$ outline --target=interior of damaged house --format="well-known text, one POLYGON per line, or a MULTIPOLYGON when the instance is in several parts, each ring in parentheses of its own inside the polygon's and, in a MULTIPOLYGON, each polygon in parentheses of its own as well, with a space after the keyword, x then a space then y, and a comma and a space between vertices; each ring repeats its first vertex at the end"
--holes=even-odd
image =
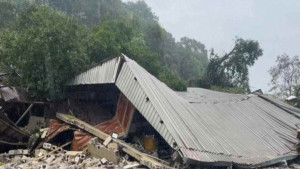
POLYGON ((74 77, 65 87, 64 100, 59 102, 32 102, 14 88, 6 87, 1 87, 1 145, 2 159, 19 159, 22 167, 30 167, 30 164, 39 165, 43 168, 59 165, 83 167, 134 168, 140 167, 145 168, 252 168, 293 166, 297 164, 298 159, 299 139, 298 126, 300 122, 298 109, 271 97, 257 92, 248 95, 223 93, 200 88, 190 88, 185 92, 177 92, 172 90, 149 73, 134 61, 123 55, 106 61, 74 77))

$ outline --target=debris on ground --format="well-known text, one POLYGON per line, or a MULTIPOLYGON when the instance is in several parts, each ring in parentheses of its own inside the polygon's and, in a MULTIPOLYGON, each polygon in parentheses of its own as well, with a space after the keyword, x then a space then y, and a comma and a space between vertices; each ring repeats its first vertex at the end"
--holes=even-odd
POLYGON ((104 157, 102 158, 98 158, 94 156, 88 151, 69 151, 62 149, 58 151, 53 152, 53 150, 57 149, 57 146, 49 144, 50 143, 45 143, 42 149, 36 149, 34 156, 29 156, 28 151, 26 150, 15 150, 8 153, 0 154, 0 160, 2 164, 5 163, 4 165, 0 166, 0 168, 11 169, 19 168, 36 169, 68 169, 91 168, 101 168, 105 169, 114 168, 128 168, 126 169, 135 168, 142 165, 135 161, 129 161, 124 158, 119 161, 112 161, 104 157))

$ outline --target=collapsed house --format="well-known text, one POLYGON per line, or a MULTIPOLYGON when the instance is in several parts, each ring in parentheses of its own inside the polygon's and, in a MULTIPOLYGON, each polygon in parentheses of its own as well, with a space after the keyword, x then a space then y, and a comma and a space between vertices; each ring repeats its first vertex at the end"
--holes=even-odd
POLYGON ((125 151, 132 147, 147 154, 158 158, 161 163, 167 163, 173 167, 180 168, 184 166, 193 167, 226 167, 249 168, 265 167, 288 162, 297 158, 298 154, 297 150, 299 141, 297 137, 300 121, 300 110, 271 97, 256 93, 245 95, 229 94, 198 88, 188 88, 186 92, 175 92, 149 73, 134 61, 123 55, 104 62, 78 75, 66 85, 65 94, 65 102, 55 106, 43 116, 53 119, 49 124, 49 130, 34 147, 41 148, 45 142, 58 145, 62 145, 67 142, 71 142, 69 149, 79 151, 87 149, 95 136, 105 141, 112 135, 115 142, 123 146, 123 150, 140 161, 142 153, 133 150, 125 151))
MULTIPOLYGON (((173 151, 173 156, 176 152, 185 164, 224 166, 229 166, 233 164, 240 166, 253 166, 257 167, 270 165, 287 160, 293 159, 297 157, 296 146, 299 141, 297 138, 297 132, 299 121, 299 110, 280 102, 276 103, 265 96, 252 94, 250 95, 241 95, 227 94, 198 88, 188 88, 187 92, 175 92, 157 79, 140 66, 134 61, 124 56, 107 61, 75 77, 68 85, 75 93, 76 89, 80 92, 89 88, 105 89, 104 93, 111 92, 110 97, 116 92, 120 92, 120 98, 124 97, 136 110, 137 114, 140 114, 169 146, 173 151)), ((127 119, 129 125, 131 118, 118 120, 121 125, 127 119)), ((91 97, 97 97, 93 93, 89 93, 91 97)), ((114 133, 118 130, 112 130, 114 133)), ((103 97, 107 97, 105 93, 103 97)))

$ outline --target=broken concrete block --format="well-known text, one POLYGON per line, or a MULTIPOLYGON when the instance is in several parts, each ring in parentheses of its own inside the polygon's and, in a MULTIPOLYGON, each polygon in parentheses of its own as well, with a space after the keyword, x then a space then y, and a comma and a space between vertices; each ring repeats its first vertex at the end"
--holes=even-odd
POLYGON ((93 158, 89 158, 85 160, 84 161, 85 165, 86 163, 86 167, 98 166, 99 162, 99 159, 93 158))
POLYGON ((47 150, 51 150, 52 145, 49 143, 43 143, 43 148, 47 150))
POLYGON ((54 145, 52 145, 51 149, 52 151, 57 149, 58 147, 54 145))
POLYGON ((110 143, 106 146, 110 149, 114 149, 117 150, 118 148, 118 144, 116 143, 110 143))
POLYGON ((132 162, 134 163, 130 163, 123 167, 123 169, 129 169, 134 168, 140 166, 140 164, 136 162, 132 162))
POLYGON ((55 156, 54 155, 50 155, 48 156, 47 154, 45 162, 46 161, 48 163, 52 162, 55 158, 55 156))
POLYGON ((76 156, 74 160, 75 164, 78 164, 79 163, 81 159, 80 160, 80 156, 76 156))
POLYGON ((43 132, 49 130, 49 128, 42 128, 41 127, 40 132, 43 132))
POLYGON ((21 149, 17 149, 19 150, 9 150, 8 154, 9 156, 18 155, 23 155, 23 150, 21 149))
POLYGON ((83 159, 81 160, 85 159, 86 155, 85 157, 85 154, 81 154, 80 157, 80 159, 83 159))
POLYGON ((118 133, 112 133, 112 138, 118 139, 118 133))
POLYGON ((88 144, 88 152, 91 153, 92 156, 98 158, 104 158, 108 159, 108 160, 113 162, 114 164, 118 164, 119 158, 119 152, 118 150, 112 149, 107 148, 102 145, 100 145, 88 144))
POLYGON ((40 169, 46 169, 47 167, 47 165, 46 164, 42 164, 40 167, 40 169))
POLYGON ((110 136, 108 136, 103 143, 104 146, 106 146, 112 141, 112 137, 110 136))
POLYGON ((22 149, 22 154, 25 155, 29 155, 29 150, 25 149, 23 151, 22 149))
POLYGON ((43 149, 39 149, 35 151, 35 157, 40 157, 48 153, 49 152, 43 149))
POLYGON ((44 139, 46 136, 48 132, 47 130, 46 130, 42 132, 41 139, 44 139))
POLYGON ((108 162, 109 161, 105 158, 103 158, 100 160, 102 164, 107 164, 108 162))
POLYGON ((66 153, 65 154, 69 156, 77 156, 78 154, 82 154, 82 151, 66 151, 66 153))
POLYGON ((55 152, 59 153, 63 152, 63 149, 61 148, 57 148, 59 149, 55 152))

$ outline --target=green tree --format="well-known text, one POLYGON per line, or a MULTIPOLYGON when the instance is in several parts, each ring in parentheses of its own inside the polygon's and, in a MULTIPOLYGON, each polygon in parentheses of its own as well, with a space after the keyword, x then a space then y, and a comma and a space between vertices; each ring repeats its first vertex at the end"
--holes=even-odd
POLYGON ((186 83, 181 79, 180 78, 177 74, 173 72, 168 69, 164 68, 166 69, 162 69, 160 74, 158 78, 168 86, 172 88, 173 90, 178 91, 186 91, 187 85, 186 87, 186 83))
POLYGON ((0 54, 1 66, 7 71, 13 72, 9 77, 9 84, 20 87, 27 91, 31 97, 38 99, 54 99, 58 97, 62 89, 64 83, 78 72, 84 69, 84 68, 88 62, 88 58, 86 54, 86 38, 87 32, 85 27, 81 25, 75 20, 68 17, 60 12, 52 9, 46 5, 30 5, 25 12, 20 13, 17 18, 16 23, 11 30, 3 33, 0 38, 0 54))
POLYGON ((253 65, 258 58, 263 55, 263 51, 260 47, 257 41, 250 40, 246 40, 239 38, 235 39, 235 44, 232 50, 228 53, 221 57, 214 53, 213 49, 212 51, 207 70, 207 76, 211 84, 211 85, 218 86, 226 88, 232 88, 238 87, 236 88, 241 88, 246 92, 250 92, 249 85, 249 80, 248 76, 249 72, 248 68, 253 65))
POLYGON ((100 27, 94 29, 90 35, 88 51, 90 57, 94 63, 100 62, 101 60, 121 55, 122 52, 138 63, 148 71, 155 76, 167 84, 167 85, 175 90, 185 90, 186 87, 184 82, 181 80, 177 74, 163 68, 159 58, 158 54, 149 49, 144 34, 141 33, 133 26, 135 23, 128 20, 121 19, 123 20, 108 20, 103 22, 100 27))
POLYGON ((131 23, 127 20, 107 20, 102 23, 101 26, 93 29, 89 36, 89 38, 88 53, 93 62, 99 62, 104 59, 110 58, 111 57, 115 57, 120 55, 124 49, 125 44, 129 43, 132 39, 134 35, 134 31, 131 23))
MULTIPOLYGON (((181 56, 183 49, 180 45, 176 43, 172 35, 165 30, 159 25, 157 15, 156 17, 144 1, 123 3, 123 2, 119 0, 114 1, 96 0, 85 1, 75 0, 66 0, 62 1, 58 0, 35 0, 30 2, 34 4, 48 4, 55 9, 62 11, 67 15, 88 26, 89 30, 88 41, 88 48, 87 53, 92 62, 97 63, 108 58, 117 56, 123 53, 135 60, 150 72, 157 77, 161 74, 172 73, 171 77, 177 78, 183 83, 182 79, 179 75, 180 61, 184 57, 188 60, 193 57, 190 57, 181 56), (168 68, 168 72, 164 70, 168 68)), ((9 0, 12 2, 17 2, 14 4, 21 4, 20 1, 29 2, 28 0, 9 0)), ((193 74, 200 74, 198 71, 193 74)), ((192 74, 191 72, 186 71, 187 73, 192 74)), ((194 69, 192 70, 196 71, 199 69, 194 69)), ((17 8, 17 13, 20 8, 17 8)), ((192 67, 195 68, 195 63, 192 67)))
POLYGON ((179 46, 179 53, 181 57, 179 63, 180 66, 178 72, 179 70, 179 75, 185 80, 189 80, 195 77, 202 77, 204 74, 208 63, 207 52, 204 45, 196 40, 185 37, 183 37, 178 44, 179 46))

